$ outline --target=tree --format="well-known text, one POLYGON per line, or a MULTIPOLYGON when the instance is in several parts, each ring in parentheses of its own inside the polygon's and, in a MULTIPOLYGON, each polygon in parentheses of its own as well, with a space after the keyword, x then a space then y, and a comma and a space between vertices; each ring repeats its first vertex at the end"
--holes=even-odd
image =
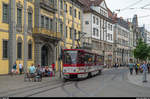
POLYGON ((140 60, 143 61, 145 60, 145 62, 150 55, 150 48, 146 43, 141 40, 143 39, 139 39, 138 42, 137 47, 136 45, 136 49, 133 50, 134 56, 135 58, 140 60))

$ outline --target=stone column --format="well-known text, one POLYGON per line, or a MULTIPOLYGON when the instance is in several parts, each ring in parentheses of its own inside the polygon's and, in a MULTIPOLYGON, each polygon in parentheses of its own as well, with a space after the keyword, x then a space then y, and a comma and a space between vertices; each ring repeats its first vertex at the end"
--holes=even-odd
POLYGON ((41 65, 41 51, 42 43, 38 41, 35 41, 35 65, 38 66, 36 65, 41 65))
POLYGON ((9 52, 8 50, 9 54, 9 72, 10 74, 13 65, 16 60, 16 10, 15 12, 16 6, 16 0, 9 0, 10 4, 9 5, 9 39, 8 43, 9 47, 9 52))
POLYGON ((27 10, 26 12, 27 7, 27 3, 26 2, 28 1, 24 0, 24 63, 23 63, 25 68, 24 69, 25 72, 27 72, 27 67, 28 53, 28 49, 27 36, 27 21, 26 23, 27 19, 26 17, 27 15, 27 10))

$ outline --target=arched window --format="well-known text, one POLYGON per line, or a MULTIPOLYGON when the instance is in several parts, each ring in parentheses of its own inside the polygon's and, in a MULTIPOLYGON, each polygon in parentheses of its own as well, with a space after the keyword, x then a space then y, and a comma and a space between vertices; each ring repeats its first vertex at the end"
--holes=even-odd
POLYGON ((28 59, 30 59, 31 61, 32 57, 32 42, 33 41, 29 40, 28 45, 28 59))
POLYGON ((22 59, 22 39, 23 38, 19 37, 17 43, 17 57, 18 59, 22 59))

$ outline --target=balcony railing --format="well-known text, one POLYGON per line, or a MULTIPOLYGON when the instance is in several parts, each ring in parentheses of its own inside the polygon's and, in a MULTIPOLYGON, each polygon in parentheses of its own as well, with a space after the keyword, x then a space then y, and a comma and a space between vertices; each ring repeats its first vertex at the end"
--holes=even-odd
POLYGON ((42 7, 47 7, 45 8, 49 7, 55 9, 56 9, 56 5, 55 5, 54 1, 52 2, 48 0, 40 0, 40 3, 42 7))
POLYGON ((34 34, 41 34, 49 36, 54 38, 61 39, 61 37, 62 37, 60 32, 54 32, 45 28, 34 28, 33 31, 34 34))

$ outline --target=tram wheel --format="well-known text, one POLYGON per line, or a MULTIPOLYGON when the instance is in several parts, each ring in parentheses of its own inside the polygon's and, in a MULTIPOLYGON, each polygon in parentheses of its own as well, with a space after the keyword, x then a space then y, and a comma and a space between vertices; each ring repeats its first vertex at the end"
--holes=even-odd
POLYGON ((99 74, 100 76, 102 72, 100 71, 102 70, 99 70, 99 74))
POLYGON ((92 72, 88 73, 88 78, 91 78, 92 77, 91 73, 92 72))

